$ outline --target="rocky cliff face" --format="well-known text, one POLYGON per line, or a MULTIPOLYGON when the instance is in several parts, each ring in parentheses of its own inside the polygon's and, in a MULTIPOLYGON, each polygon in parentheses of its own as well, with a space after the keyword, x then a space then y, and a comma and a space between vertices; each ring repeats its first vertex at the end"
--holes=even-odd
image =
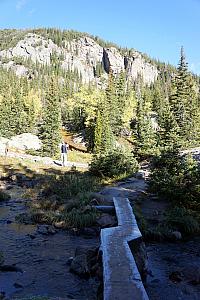
POLYGON ((101 47, 98 43, 91 38, 86 36, 72 41, 66 41, 62 47, 60 47, 54 43, 51 39, 46 39, 38 35, 29 32, 26 37, 18 42, 15 47, 5 50, 0 51, 0 64, 5 68, 14 70, 18 76, 23 76, 28 74, 30 70, 23 66, 20 66, 12 60, 17 57, 21 57, 25 59, 30 59, 36 63, 36 62, 49 65, 51 62, 51 55, 55 54, 61 58, 61 68, 68 70, 76 70, 81 76, 84 83, 97 82, 101 81, 100 77, 107 78, 110 69, 114 74, 118 74, 122 71, 126 72, 128 80, 133 81, 137 78, 138 74, 142 75, 145 84, 150 84, 155 81, 158 75, 158 71, 155 66, 145 61, 141 54, 135 51, 130 55, 122 55, 118 49, 114 47, 106 48, 101 47), (98 67, 102 68, 101 76, 96 73, 98 67), (8 62, 3 63, 2 58, 9 60, 8 62))

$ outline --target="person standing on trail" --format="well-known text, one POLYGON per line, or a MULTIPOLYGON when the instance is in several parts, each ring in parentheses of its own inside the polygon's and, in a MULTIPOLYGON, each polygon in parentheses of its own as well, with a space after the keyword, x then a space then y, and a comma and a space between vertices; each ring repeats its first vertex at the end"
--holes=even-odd
POLYGON ((67 158, 67 154, 69 146, 68 144, 65 144, 64 140, 61 145, 61 158, 62 166, 66 166, 67 158))
POLYGON ((9 146, 8 143, 8 141, 5 145, 5 157, 7 157, 9 148, 7 147, 9 146))

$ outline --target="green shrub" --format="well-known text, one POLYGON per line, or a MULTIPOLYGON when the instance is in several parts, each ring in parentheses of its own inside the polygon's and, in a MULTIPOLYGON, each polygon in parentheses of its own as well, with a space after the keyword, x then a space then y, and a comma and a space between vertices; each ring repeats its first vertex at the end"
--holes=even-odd
POLYGON ((172 209, 168 211, 166 216, 165 225, 169 227, 170 229, 179 231, 184 235, 191 235, 199 233, 200 229, 200 225, 196 217, 195 213, 183 207, 177 207, 177 206, 172 209))
POLYGON ((163 152, 160 156, 154 159, 150 176, 149 186, 151 191, 165 197, 170 200, 176 205, 182 205, 188 208, 199 209, 200 207, 200 170, 198 164, 193 160, 191 156, 181 157, 177 151, 166 151, 168 152, 163 152))
POLYGON ((84 208, 80 209, 73 208, 70 212, 66 213, 61 216, 60 221, 64 221, 66 225, 67 228, 72 227, 79 228, 88 227, 94 225, 95 221, 96 221, 97 213, 94 209, 92 209, 88 211, 84 211, 84 208))
POLYGON ((107 153, 109 154, 104 154, 96 155, 92 161, 90 167, 90 172, 98 176, 111 178, 123 175, 127 176, 132 174, 138 170, 138 165, 137 161, 133 155, 132 153, 123 151, 124 150, 114 150, 107 153))
MULTIPOLYGON (((79 228, 91 225, 95 223, 96 218, 98 214, 89 204, 90 200, 90 193, 95 191, 99 187, 100 180, 88 173, 71 172, 67 172, 63 175, 54 175, 48 178, 47 182, 43 183, 39 196, 36 200, 30 202, 31 222, 36 223, 54 224, 56 222, 63 222, 63 227, 68 228, 74 227, 79 228)), ((26 216, 21 219, 26 221, 26 216)))
POLYGON ((93 191, 97 188, 99 183, 97 178, 96 178, 90 174, 86 173, 81 173, 74 171, 76 172, 67 172, 63 175, 59 176, 55 175, 50 178, 49 179, 46 185, 43 190, 43 195, 48 197, 52 195, 56 195, 56 196, 60 202, 61 203, 66 201, 67 199, 74 198, 78 195, 84 193, 88 192, 93 191))

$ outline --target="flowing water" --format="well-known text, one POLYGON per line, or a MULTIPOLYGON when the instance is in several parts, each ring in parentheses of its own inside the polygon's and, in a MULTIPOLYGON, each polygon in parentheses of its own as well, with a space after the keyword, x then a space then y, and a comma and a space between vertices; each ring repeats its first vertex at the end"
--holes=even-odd
POLYGON ((145 287, 150 299, 155 300, 200 300, 200 238, 198 237, 190 241, 171 243, 152 243, 147 245, 148 261, 151 272, 151 276, 149 276, 145 287))
POLYGON ((5 291, 6 299, 24 298, 23 297, 39 295, 53 297, 58 296, 68 299, 96 299, 96 295, 98 284, 94 279, 84 280, 69 272, 69 267, 67 263, 69 257, 73 257, 77 246, 96 246, 99 244, 98 239, 85 239, 79 236, 71 235, 67 231, 59 230, 55 235, 43 235, 37 232, 37 225, 16 224, 15 220, 15 216, 26 211, 25 200, 18 198, 13 198, 7 202, 0 203, 0 251, 3 252, 5 260, 4 265, 11 265, 16 268, 15 272, 0 272, 0 293, 5 291))
MULTIPOLYGON (((83 237, 71 235, 66 231, 59 230, 55 235, 45 235, 39 234, 35 225, 16 224, 15 220, 15 216, 26 211, 25 200, 20 197, 22 191, 16 186, 10 191, 12 198, 9 202, 0 203, 0 251, 3 251, 5 258, 5 264, 16 266, 16 272, 0 272, 0 292, 5 292, 8 299, 22 298, 26 296, 30 296, 39 295, 53 297, 58 296, 66 299, 87 300, 95 300, 99 282, 95 282, 95 279, 84 280, 69 272, 69 267, 67 263, 68 258, 73 256, 77 246, 95 246, 99 245, 98 239, 84 239, 83 237)), ((151 243, 147 244, 148 259, 150 274, 147 279, 145 287, 150 300, 200 300, 200 238, 196 237, 189 241, 182 241, 174 243, 151 243)), ((141 180, 129 182, 113 188, 104 188, 103 194, 111 197, 119 194, 134 199, 137 195, 137 190, 145 190, 145 182, 141 180)))

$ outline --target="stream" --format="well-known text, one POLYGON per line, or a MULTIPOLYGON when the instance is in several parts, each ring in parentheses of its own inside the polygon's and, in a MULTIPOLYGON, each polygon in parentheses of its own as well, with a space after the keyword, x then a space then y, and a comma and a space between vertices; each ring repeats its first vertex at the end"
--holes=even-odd
POLYGON ((148 257, 148 262, 151 273, 148 277, 147 283, 145 287, 150 300, 200 300, 200 238, 196 237, 189 241, 172 243, 151 243, 146 245, 148 257))
MULTIPOLYGON (((78 246, 95 247, 99 245, 99 238, 86 239, 83 237, 71 234, 67 231, 59 230, 55 234, 49 235, 45 235, 38 232, 37 225, 16 224, 15 218, 17 215, 26 211, 26 204, 27 200, 21 198, 22 188, 15 185, 9 192, 12 198, 9 201, 0 203, 0 250, 4 253, 5 259, 4 265, 12 265, 16 268, 16 272, 0 272, 0 294, 5 291, 6 299, 21 299, 25 297, 38 295, 45 296, 54 297, 58 296, 65 299, 88 300, 96 300, 97 290, 99 282, 96 282, 94 278, 90 278, 89 280, 81 279, 69 271, 68 259, 74 256, 75 250, 78 246)), ((194 237, 193 240, 172 242, 151 242, 146 244, 148 257, 149 273, 145 287, 150 300, 196 300, 200 299, 200 237, 194 237)), ((114 196, 128 197, 131 201, 135 201, 140 193, 145 191, 146 185, 145 180, 132 178, 127 181, 119 183, 114 187, 105 187, 100 193, 110 199, 114 196)), ((147 217, 153 215, 155 208, 159 210, 158 202, 151 202, 145 204, 145 213, 147 217)))
MULTIPOLYGON (((6 299, 13 299, 39 295, 44 296, 54 297, 58 296, 67 299, 86 300, 84 299, 92 300, 96 299, 98 283, 92 278, 88 280, 81 279, 76 275, 70 273, 67 262, 69 258, 74 256, 75 250, 77 246, 93 247, 98 246, 99 242, 97 238, 87 239, 72 234, 63 230, 58 230, 55 234, 49 235, 44 235, 38 232, 36 225, 17 224, 14 219, 18 214, 26 211, 26 199, 12 197, 10 201, 0 203, 0 251, 3 252, 5 260, 4 265, 12 265, 17 268, 15 272, 0 272, 0 294, 5 293, 6 299)), ((21 188, 14 186, 11 192, 19 197, 21 188)))

